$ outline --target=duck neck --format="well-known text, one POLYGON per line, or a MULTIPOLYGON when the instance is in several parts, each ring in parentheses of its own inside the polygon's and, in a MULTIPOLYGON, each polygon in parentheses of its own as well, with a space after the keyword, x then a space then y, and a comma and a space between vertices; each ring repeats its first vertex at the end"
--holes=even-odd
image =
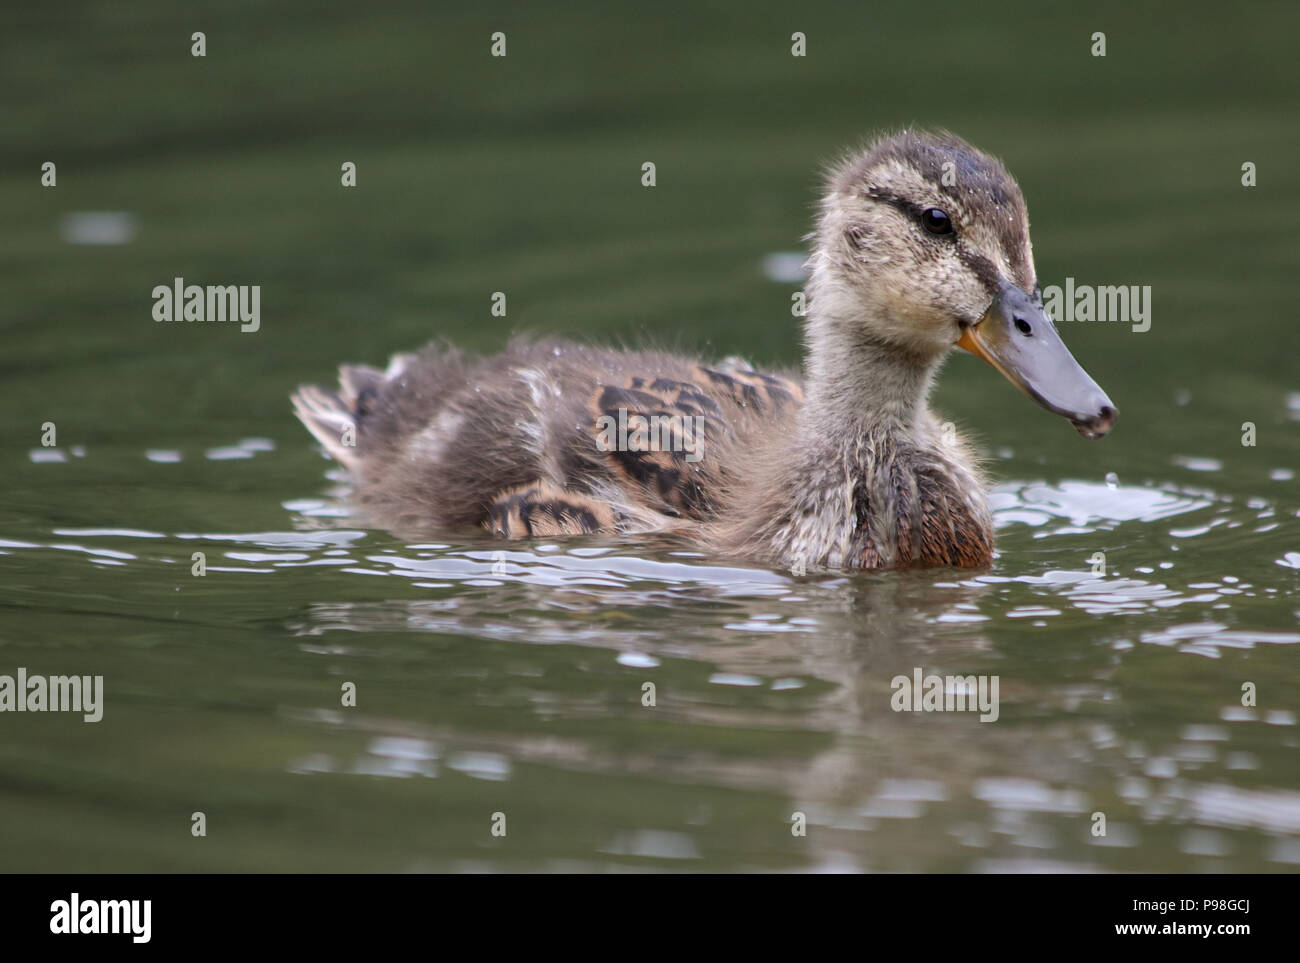
POLYGON ((781 439, 782 448, 761 460, 750 487, 739 486, 735 495, 736 520, 723 528, 728 542, 788 563, 830 567, 884 568, 905 565, 984 565, 992 556, 992 530, 978 477, 939 429, 926 403, 941 357, 919 355, 864 332, 879 329, 861 318, 811 315, 805 333, 807 348, 804 400, 792 430, 781 439))
POLYGON ((941 358, 920 356, 871 336, 862 321, 816 315, 810 319, 805 336, 807 350, 805 400, 801 421, 805 434, 825 440, 887 435, 920 441, 929 412, 927 400, 941 358))

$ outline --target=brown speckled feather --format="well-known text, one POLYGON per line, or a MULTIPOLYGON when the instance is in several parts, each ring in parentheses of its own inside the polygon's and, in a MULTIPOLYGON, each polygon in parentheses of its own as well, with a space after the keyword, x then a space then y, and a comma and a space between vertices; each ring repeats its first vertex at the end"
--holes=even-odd
POLYGON ((785 374, 759 373, 735 358, 707 368, 692 359, 661 352, 619 352, 562 341, 516 339, 501 356, 471 360, 438 344, 394 359, 387 372, 352 365, 342 369, 338 394, 306 386, 294 398, 299 416, 329 452, 351 470, 357 484, 356 500, 372 523, 412 534, 465 525, 482 525, 502 537, 671 530, 687 521, 712 518, 732 460, 728 453, 754 444, 761 433, 794 412, 803 392, 797 380, 785 374), (666 435, 601 451, 602 416, 626 425, 630 433, 658 418, 667 422, 666 435))

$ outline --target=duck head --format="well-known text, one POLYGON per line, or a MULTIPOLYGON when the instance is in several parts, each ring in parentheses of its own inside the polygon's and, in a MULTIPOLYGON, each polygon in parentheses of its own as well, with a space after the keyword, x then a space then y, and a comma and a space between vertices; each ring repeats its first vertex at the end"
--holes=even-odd
POLYGON ((818 324, 835 326, 838 346, 868 345, 932 368, 955 346, 980 357, 1041 406, 1068 419, 1085 438, 1101 438, 1112 428, 1119 412, 1106 394, 1074 359, 1045 313, 1033 263, 1026 209, 1020 188, 1000 162, 953 135, 906 132, 884 138, 833 169, 814 240, 812 289, 818 324))

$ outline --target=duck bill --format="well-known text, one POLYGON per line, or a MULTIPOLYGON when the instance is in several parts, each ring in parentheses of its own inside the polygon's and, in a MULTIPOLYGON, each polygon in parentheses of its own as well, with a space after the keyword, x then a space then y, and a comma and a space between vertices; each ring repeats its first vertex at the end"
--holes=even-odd
POLYGON ((990 308, 978 322, 965 326, 956 345, 987 362, 1024 393, 1046 409, 1067 418, 1082 436, 1093 439, 1105 436, 1115 424, 1118 411, 1105 393, 1074 359, 1040 305, 1016 285, 1003 280, 990 308))

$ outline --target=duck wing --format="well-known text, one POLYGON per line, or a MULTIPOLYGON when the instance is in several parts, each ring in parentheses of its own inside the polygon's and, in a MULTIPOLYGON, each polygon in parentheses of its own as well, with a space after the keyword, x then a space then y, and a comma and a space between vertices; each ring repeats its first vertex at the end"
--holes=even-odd
POLYGON ((664 530, 689 519, 706 520, 716 513, 732 478, 743 471, 743 455, 772 435, 781 436, 802 401, 802 386, 791 376, 761 372, 736 357, 713 365, 670 353, 617 351, 561 341, 516 339, 501 355, 469 360, 444 344, 430 345, 419 353, 395 356, 387 371, 355 364, 341 367, 338 391, 304 385, 293 397, 296 413, 329 454, 350 470, 356 485, 356 499, 382 527, 407 530, 477 524, 504 536, 664 530))

